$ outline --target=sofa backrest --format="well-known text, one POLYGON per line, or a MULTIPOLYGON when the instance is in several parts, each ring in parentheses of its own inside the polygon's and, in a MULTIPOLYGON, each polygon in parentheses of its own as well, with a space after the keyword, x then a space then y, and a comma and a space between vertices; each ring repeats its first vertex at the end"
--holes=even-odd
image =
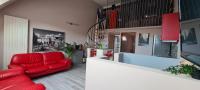
POLYGON ((38 53, 29 53, 25 54, 17 54, 12 57, 11 62, 10 64, 13 65, 19 65, 23 67, 28 68, 35 67, 43 65, 43 58, 42 54, 38 53))
POLYGON ((64 54, 61 52, 46 52, 48 53, 43 53, 44 64, 46 65, 51 64, 53 64, 59 62, 60 60, 64 60, 65 58, 64 54))

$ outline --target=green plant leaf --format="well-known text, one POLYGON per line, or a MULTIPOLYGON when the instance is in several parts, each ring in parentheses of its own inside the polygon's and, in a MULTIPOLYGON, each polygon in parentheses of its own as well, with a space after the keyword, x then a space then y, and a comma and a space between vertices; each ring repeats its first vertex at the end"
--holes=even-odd
POLYGON ((179 74, 185 74, 190 75, 194 72, 198 71, 198 69, 193 65, 180 65, 176 66, 172 66, 164 70, 170 72, 171 72, 171 73, 176 75, 179 74))

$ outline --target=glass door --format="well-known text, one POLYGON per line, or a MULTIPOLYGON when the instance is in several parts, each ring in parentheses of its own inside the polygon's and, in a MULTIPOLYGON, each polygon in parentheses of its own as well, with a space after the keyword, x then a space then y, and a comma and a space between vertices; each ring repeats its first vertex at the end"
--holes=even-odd
POLYGON ((115 35, 114 42, 114 53, 119 53, 120 51, 120 41, 121 43, 120 35, 115 35))

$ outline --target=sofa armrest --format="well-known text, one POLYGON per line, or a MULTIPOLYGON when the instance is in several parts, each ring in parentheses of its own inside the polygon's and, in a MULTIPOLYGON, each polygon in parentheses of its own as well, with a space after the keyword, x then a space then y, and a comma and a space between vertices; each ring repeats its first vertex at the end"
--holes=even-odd
POLYGON ((0 80, 2 80, 12 77, 24 74, 24 71, 23 70, 18 68, 19 69, 10 69, 2 71, 0 71, 0 80))
POLYGON ((45 86, 42 84, 35 84, 31 86, 23 89, 21 90, 46 90, 45 86))
POLYGON ((69 59, 66 59, 62 60, 59 62, 67 64, 68 65, 72 65, 72 61, 69 59))

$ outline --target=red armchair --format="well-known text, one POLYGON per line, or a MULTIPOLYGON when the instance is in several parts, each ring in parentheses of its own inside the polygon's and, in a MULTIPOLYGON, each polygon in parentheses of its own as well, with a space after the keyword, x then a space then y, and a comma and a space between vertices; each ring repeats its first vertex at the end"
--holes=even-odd
POLYGON ((63 53, 59 52, 49 52, 45 53, 37 53, 21 54, 17 54, 13 56, 10 65, 9 64, 8 68, 19 68, 24 70, 26 75, 27 75, 32 78, 35 78, 41 76, 46 75, 57 72, 69 69, 71 68, 72 63, 70 59, 65 59, 63 53))
POLYGON ((19 68, 15 69, 11 69, 3 71, 0 71, 0 90, 45 90, 45 87, 41 84, 36 84, 33 82, 25 75, 24 74, 23 70, 19 68))

